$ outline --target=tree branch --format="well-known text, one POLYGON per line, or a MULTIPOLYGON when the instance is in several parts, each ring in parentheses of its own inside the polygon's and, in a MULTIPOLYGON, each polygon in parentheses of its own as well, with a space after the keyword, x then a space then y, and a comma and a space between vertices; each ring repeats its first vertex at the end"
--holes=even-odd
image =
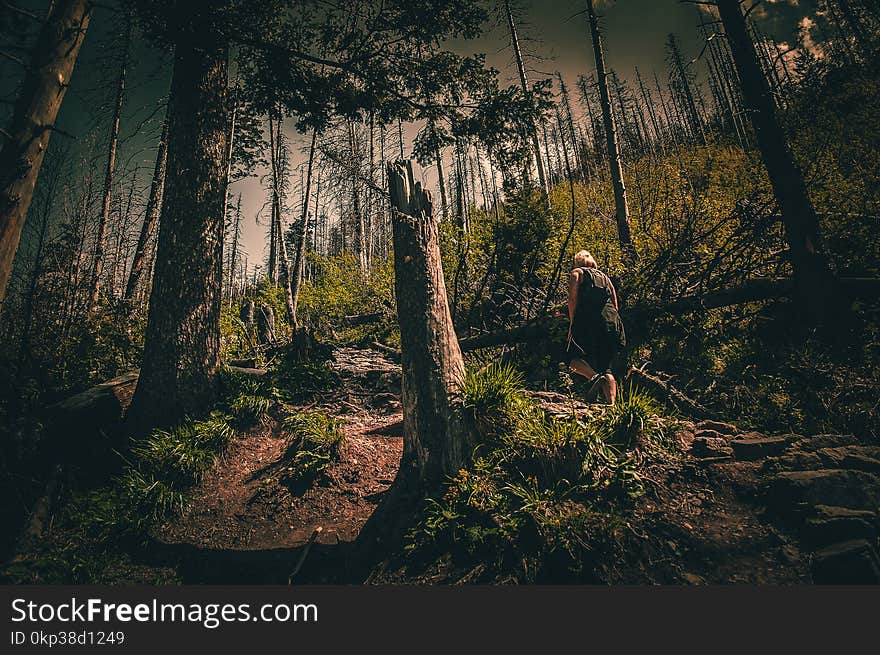
POLYGON ((17 6, 9 2, 3 2, 4 7, 12 12, 20 15, 37 22, 44 23, 45 19, 30 11, 17 6))

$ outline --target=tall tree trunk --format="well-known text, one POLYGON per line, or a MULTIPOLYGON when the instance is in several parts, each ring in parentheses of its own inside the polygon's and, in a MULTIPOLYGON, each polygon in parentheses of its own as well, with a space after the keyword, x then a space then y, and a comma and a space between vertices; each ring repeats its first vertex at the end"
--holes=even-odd
POLYGON ((299 327, 297 313, 298 299, 302 282, 308 232, 309 206, 318 132, 313 128, 307 164, 300 227, 294 261, 292 292, 292 311, 291 324, 295 332, 299 327))
MULTIPOLYGON (((522 89, 525 94, 529 93, 528 79, 525 70, 516 27, 509 0, 504 0, 504 6, 510 34, 511 43, 513 50, 522 89)), ((537 130, 537 126, 533 125, 530 135, 536 162, 538 177, 541 189, 545 194, 549 190, 544 168, 542 155, 538 138, 537 130)))
POLYGON ((57 115, 69 85, 75 63, 91 17, 93 3, 89 0, 57 0, 52 6, 32 52, 31 60, 15 106, 10 126, 0 151, 0 303, 4 300, 27 213, 33 197, 34 189, 57 115))
POLYGON ((242 215, 241 210, 242 195, 240 192, 235 209, 235 216, 233 228, 233 237, 231 245, 229 261, 228 293, 227 294, 231 306, 233 301, 234 281, 235 271, 238 254, 238 247, 240 236, 240 232, 242 215))
MULTIPOLYGON (((315 227, 313 231, 313 244, 312 248, 315 253, 324 253, 324 244, 325 240, 323 236, 325 225, 321 218, 320 206, 321 196, 321 179, 320 170, 318 170, 315 185, 316 187, 315 194, 314 215, 315 227), (319 232, 322 237, 319 242, 319 232)), ((379 169, 384 171, 384 168, 379 169)))
POLYGON ((599 88, 602 113, 605 129, 607 151, 615 202, 618 237, 625 257, 635 260, 636 252, 632 239, 629 221, 629 212, 616 127, 612 111, 600 31, 592 0, 586 0, 587 10, 591 31, 599 88))
MULTIPOLYGON (((448 209, 446 189, 442 157, 442 152, 439 146, 435 148, 435 157, 438 174, 438 181, 440 193, 441 205, 441 220, 447 220, 448 209)), ((429 124, 432 136, 436 136, 436 131, 433 117, 429 122, 429 124)))
POLYGON ((281 114, 276 117, 277 132, 271 139, 271 154, 270 158, 272 181, 272 219, 275 238, 275 246, 277 253, 277 281, 281 286, 285 295, 285 301, 286 317, 289 325, 294 326, 295 310, 291 286, 291 272, 282 223, 282 176, 286 168, 286 148, 283 142, 281 114))
POLYGON ((113 297, 122 297, 124 293, 123 285, 127 282, 128 274, 127 257, 130 244, 128 239, 129 229, 131 225, 132 209, 137 181, 137 168, 130 180, 124 212, 121 206, 120 198, 120 214, 117 228, 116 241, 116 246, 113 260, 114 264, 111 291, 113 297))
POLYGON ((146 210, 124 296, 126 302, 131 303, 140 284, 145 270, 145 264, 147 257, 147 248, 161 210, 161 198, 164 186, 167 157, 168 125, 169 121, 166 109, 166 115, 159 144, 146 210))
POLYGON ((404 451, 401 470, 405 480, 417 482, 423 488, 438 484, 464 464, 471 448, 453 402, 466 369, 450 315, 439 249, 437 229, 429 196, 413 178, 411 163, 388 165, 389 190, 391 199, 394 248, 395 288, 401 340, 404 451))
POLYGON ((640 75, 638 68, 636 67, 635 71, 639 88, 649 116, 655 141, 659 147, 661 152, 665 154, 665 146, 663 141, 660 127, 655 110, 650 92, 646 87, 640 75))
POLYGON ((448 205, 445 178, 443 167, 442 154, 441 148, 437 147, 435 156, 438 173, 438 183, 440 192, 441 204, 441 219, 446 220, 448 215, 448 205))
MULTIPOLYGON (((576 226, 576 212, 575 191, 570 160, 564 137, 562 143, 562 151, 569 190, 570 200, 570 218, 569 227, 565 239, 561 245, 552 275, 545 291, 544 298, 539 315, 545 314, 550 303, 553 299, 554 294, 562 268, 564 257, 569 245, 576 226)), ((563 122, 561 113, 558 104, 556 108, 557 123, 561 132, 563 129, 563 122)))
POLYGON ((561 98, 564 112, 565 124, 564 129, 560 128, 561 132, 560 137, 564 141, 566 132, 572 147, 573 165, 581 174, 584 180, 589 180, 590 175, 589 170, 589 166, 578 142, 568 89, 562 76, 561 72, 557 71, 557 77, 559 81, 561 98))
POLYGON ((654 79, 663 114, 666 133, 670 136, 673 145, 678 146, 678 141, 673 122, 656 70, 654 72, 654 79))
POLYGON ((369 132, 368 136, 369 140, 368 175, 368 182, 366 190, 365 226, 367 239, 367 255, 368 263, 372 263, 377 238, 374 224, 375 172, 375 120, 374 113, 370 111, 369 118, 369 132))
POLYGON ((281 138, 280 125, 277 125, 274 116, 274 112, 270 112, 269 119, 270 151, 270 157, 272 180, 272 196, 270 212, 270 238, 268 268, 268 277, 271 284, 277 286, 279 272, 278 267, 279 243, 278 232, 276 224, 278 216, 276 211, 280 204, 275 197, 279 190, 277 186, 278 176, 276 171, 275 164, 278 154, 279 142, 281 138))
POLYGON ((834 277, 822 239, 818 219, 809 197, 802 173, 795 160, 782 127, 777 118, 770 88, 759 64, 755 50, 747 31, 746 22, 737 0, 718 0, 717 5, 741 82, 743 99, 754 129, 759 149, 766 167, 776 199, 781 211, 794 275, 796 297, 814 320, 820 320, 826 315, 832 300, 834 277))
POLYGON ((125 83, 130 37, 130 17, 126 24, 125 41, 120 70, 117 82, 117 88, 108 146, 108 152, 103 191, 101 215, 99 220, 89 296, 89 313, 94 310, 98 302, 105 255, 107 230, 110 214, 112 193, 120 123, 125 91, 125 83))
POLYGON ((592 147, 597 165, 601 165, 604 160, 604 154, 606 147, 593 108, 590 91, 592 79, 592 75, 589 82, 585 76, 579 76, 578 81, 579 86, 583 103, 587 110, 590 126, 592 147))
POLYGON ((362 164, 353 121, 349 120, 348 127, 349 150, 352 158, 352 200, 353 226, 355 230, 355 247, 361 273, 366 273, 368 269, 368 262, 366 250, 366 240, 365 227, 361 205, 360 190, 360 172, 362 164))
POLYGON ((228 134, 227 139, 226 166, 224 185, 225 187, 224 194, 223 213, 225 222, 228 210, 229 190, 231 179, 233 160, 233 150, 236 134, 238 107, 238 87, 236 82, 233 90, 229 113, 230 113, 228 134))
POLYGON ((692 130, 694 135, 698 140, 700 144, 705 145, 706 141, 702 123, 696 105, 687 72, 674 34, 668 34, 667 45, 670 51, 671 62, 679 84, 679 89, 683 95, 688 113, 692 130))
POLYGON ((224 219, 223 215, 228 127, 227 89, 228 81, 228 46, 221 35, 210 29, 211 9, 206 9, 207 19, 198 29, 187 30, 176 43, 174 68, 169 105, 168 164, 159 230, 158 243, 140 376, 129 413, 132 425, 139 431, 159 423, 174 424, 185 416, 202 414, 212 408, 217 396, 216 374, 220 364, 220 318, 224 219))

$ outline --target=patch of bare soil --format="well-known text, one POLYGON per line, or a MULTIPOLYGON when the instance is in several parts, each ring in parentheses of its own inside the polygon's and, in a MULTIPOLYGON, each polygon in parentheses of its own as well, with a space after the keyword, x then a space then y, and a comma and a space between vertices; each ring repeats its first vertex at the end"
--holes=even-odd
POLYGON ((387 494, 396 476, 403 449, 399 397, 399 367, 377 352, 340 348, 332 363, 341 380, 337 388, 307 405, 288 409, 322 411, 341 420, 345 437, 339 458, 306 489, 286 486, 278 473, 293 436, 284 431, 280 415, 271 414, 261 424, 233 436, 222 457, 191 491, 189 505, 184 514, 155 530, 155 562, 174 562, 186 582, 287 582, 288 574, 306 565, 296 580, 346 582, 360 581, 347 579, 353 541, 387 494), (314 575, 307 570, 312 563, 327 570, 314 575))
POLYGON ((608 567, 609 580, 615 582, 670 584, 790 584, 809 581, 809 558, 793 539, 764 518, 755 496, 760 479, 759 467, 751 462, 720 462, 706 465, 691 464, 669 479, 663 487, 640 504, 632 523, 637 539, 626 539, 631 552, 624 556, 624 567, 608 567))
POLYGON ((382 427, 400 422, 400 415, 375 416, 364 412, 352 416, 344 428, 346 437, 341 456, 313 486, 300 493, 283 485, 274 474, 274 465, 281 459, 291 439, 273 417, 259 427, 237 435, 229 445, 223 459, 206 475, 192 493, 189 507, 185 514, 162 528, 157 536, 168 544, 187 543, 201 548, 243 550, 299 547, 306 543, 317 528, 322 528, 316 542, 328 544, 353 541, 394 480, 402 452, 402 438, 380 434, 382 427), (367 428, 378 432, 374 434, 363 434, 367 428))

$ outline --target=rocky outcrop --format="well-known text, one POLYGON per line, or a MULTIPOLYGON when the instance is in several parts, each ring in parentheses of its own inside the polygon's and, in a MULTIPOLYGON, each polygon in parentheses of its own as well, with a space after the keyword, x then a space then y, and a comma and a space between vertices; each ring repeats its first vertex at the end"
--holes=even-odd
POLYGON ((831 545, 814 553, 812 563, 812 571, 813 581, 818 584, 880 584, 880 559, 875 548, 867 539, 857 539, 831 545))
POLYGON ((812 552, 812 576, 817 584, 880 583, 880 541, 880 446, 863 443, 853 434, 823 434, 808 436, 793 434, 771 435, 741 430, 733 424, 719 421, 703 421, 698 423, 681 423, 677 434, 679 444, 689 455, 708 466, 716 464, 732 471, 751 466, 763 481, 760 495, 767 509, 767 515, 793 531, 807 551, 812 552))

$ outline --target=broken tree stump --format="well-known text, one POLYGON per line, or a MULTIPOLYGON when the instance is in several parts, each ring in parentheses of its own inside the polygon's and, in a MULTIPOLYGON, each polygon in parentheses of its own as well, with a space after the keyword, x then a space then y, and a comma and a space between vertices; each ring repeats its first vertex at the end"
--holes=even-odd
POLYGON ((54 461, 68 465, 75 464, 95 471, 115 469, 120 461, 117 452, 122 452, 128 448, 130 435, 122 430, 123 422, 139 379, 139 371, 132 371, 90 388, 47 408, 48 448, 54 461))
POLYGON ((395 288, 401 337, 402 391, 404 450, 401 471, 406 477, 415 473, 422 488, 437 484, 460 468, 470 452, 467 434, 454 404, 465 369, 464 362, 449 310, 438 241, 437 225, 433 217, 430 195, 414 180, 411 162, 388 163, 387 171, 391 203, 394 247, 395 288))
POLYGON ((256 320, 258 337, 259 343, 266 344, 271 344, 275 342, 275 316, 274 309, 269 305, 265 304, 261 304, 256 312, 256 320))

